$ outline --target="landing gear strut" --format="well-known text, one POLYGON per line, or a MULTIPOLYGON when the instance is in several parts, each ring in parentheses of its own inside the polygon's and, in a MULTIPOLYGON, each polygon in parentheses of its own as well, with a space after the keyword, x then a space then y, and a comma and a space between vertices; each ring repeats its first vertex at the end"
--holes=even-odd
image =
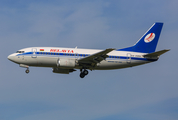
POLYGON ((81 70, 80 77, 83 78, 87 75, 88 75, 89 71, 88 73, 88 70, 84 69, 85 70, 81 69, 80 72, 81 70))
POLYGON ((29 66, 24 64, 20 64, 19 66, 27 69, 26 70, 25 72, 28 74, 30 71, 29 70, 29 66))

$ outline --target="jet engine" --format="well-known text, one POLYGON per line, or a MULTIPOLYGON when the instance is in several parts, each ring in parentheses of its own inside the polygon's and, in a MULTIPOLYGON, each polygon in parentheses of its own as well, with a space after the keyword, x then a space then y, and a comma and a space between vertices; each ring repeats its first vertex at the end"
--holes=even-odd
POLYGON ((70 68, 74 68, 75 66, 75 59, 69 59, 63 58, 59 58, 57 61, 57 67, 70 68))

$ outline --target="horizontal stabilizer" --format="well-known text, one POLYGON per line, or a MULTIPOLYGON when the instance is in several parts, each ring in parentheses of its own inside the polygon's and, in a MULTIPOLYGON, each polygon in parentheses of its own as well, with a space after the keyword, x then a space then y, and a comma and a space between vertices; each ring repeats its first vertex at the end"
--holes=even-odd
POLYGON ((166 49, 164 50, 163 50, 151 53, 144 55, 144 57, 149 57, 147 58, 154 57, 158 57, 163 54, 169 51, 170 51, 170 49, 166 49))

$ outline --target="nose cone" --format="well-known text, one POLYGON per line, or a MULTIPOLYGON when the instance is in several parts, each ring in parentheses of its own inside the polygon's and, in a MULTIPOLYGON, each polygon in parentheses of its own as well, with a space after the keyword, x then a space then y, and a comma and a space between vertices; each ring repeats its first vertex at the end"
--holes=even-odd
POLYGON ((10 55, 7 57, 9 60, 14 62, 14 55, 10 54, 12 55, 10 55))

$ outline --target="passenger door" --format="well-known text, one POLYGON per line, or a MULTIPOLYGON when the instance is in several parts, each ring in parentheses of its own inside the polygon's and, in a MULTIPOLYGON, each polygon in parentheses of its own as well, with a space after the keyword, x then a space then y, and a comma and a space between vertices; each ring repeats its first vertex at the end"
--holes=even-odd
POLYGON ((37 54, 36 56, 37 52, 37 49, 36 48, 32 48, 32 56, 30 57, 35 58, 37 58, 37 54))
POLYGON ((130 64, 131 62, 131 54, 129 53, 127 53, 127 63, 130 64))

